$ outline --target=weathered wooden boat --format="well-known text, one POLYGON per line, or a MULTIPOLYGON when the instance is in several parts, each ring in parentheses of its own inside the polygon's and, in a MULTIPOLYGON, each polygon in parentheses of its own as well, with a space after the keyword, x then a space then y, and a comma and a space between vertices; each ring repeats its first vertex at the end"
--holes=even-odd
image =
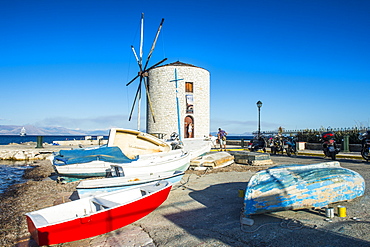
POLYGON ((61 165, 54 164, 55 169, 60 176, 79 177, 85 178, 88 177, 100 177, 111 176, 112 170, 115 171, 120 172, 120 176, 136 176, 150 173, 176 171, 186 171, 190 164, 190 154, 180 149, 178 150, 172 150, 168 152, 141 155, 136 159, 129 162, 116 162, 100 160, 94 160, 90 162, 61 165))
MULTIPOLYGON (((121 177, 117 176, 115 177, 87 180, 80 181, 76 189, 80 198, 91 196, 118 190, 130 188, 136 186, 140 186, 147 183, 164 180, 169 182, 173 184, 180 182, 183 177, 185 173, 182 171, 177 171, 173 172, 149 173, 136 176, 125 177, 121 177)), ((116 174, 120 176, 120 173, 116 174)))
POLYGON ((327 162, 318 164, 302 165, 290 165, 276 166, 256 173, 250 180, 245 191, 244 206, 244 216, 247 217, 254 214, 258 214, 270 212, 308 208, 321 208, 333 203, 350 200, 363 195, 365 188, 365 182, 361 175, 354 171, 341 167, 339 162, 327 162))
POLYGON ((123 154, 130 159, 134 159, 140 155, 157 153, 162 152, 167 152, 171 150, 171 145, 163 140, 160 139, 150 134, 149 134, 135 130, 122 129, 116 128, 112 128, 110 131, 107 146, 110 147, 119 147, 123 154))
POLYGON ((190 169, 198 170, 215 169, 224 167, 230 165, 234 163, 234 156, 230 154, 227 152, 215 152, 217 153, 212 153, 206 154, 196 159, 191 160, 190 165, 190 169))
POLYGON ((35 241, 40 245, 50 245, 73 241, 87 238, 106 233, 117 229, 132 223, 149 214, 163 203, 167 198, 173 184, 166 181, 160 181, 129 189, 125 189, 113 192, 101 194, 99 196, 89 197, 39 210, 32 212, 26 214, 28 229, 35 241))
MULTIPOLYGON (((133 130, 119 129, 115 128, 110 130, 108 144, 105 146, 91 148, 71 150, 60 150, 58 154, 50 158, 57 173, 63 176, 80 177, 87 177, 106 176, 110 171, 111 165, 118 164, 123 165, 127 164, 144 166, 144 164, 152 164, 154 160, 162 160, 177 155, 182 151, 171 150, 171 146, 170 144, 151 135, 141 132, 133 130)), ((167 171, 174 171, 177 169, 175 168, 167 171)))

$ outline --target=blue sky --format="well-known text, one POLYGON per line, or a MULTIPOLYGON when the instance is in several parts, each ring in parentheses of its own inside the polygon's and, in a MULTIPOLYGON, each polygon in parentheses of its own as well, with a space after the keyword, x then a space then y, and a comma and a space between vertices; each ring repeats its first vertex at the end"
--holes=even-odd
POLYGON ((137 74, 138 67, 129 46, 139 47, 139 29, 141 12, 145 12, 144 55, 148 53, 162 17, 165 21, 150 64, 167 57, 169 63, 179 60, 207 69, 211 74, 211 133, 221 127, 230 133, 240 133, 256 131, 258 115, 256 103, 260 99, 263 103, 261 110, 261 130, 275 130, 280 126, 287 129, 300 129, 307 128, 369 126, 370 116, 368 95, 370 91, 370 1, 316 1, 274 0, 234 1, 124 1, 34 0, 20 1, 0 1, 0 78, 1 92, 0 125, 16 125, 59 126, 74 129, 94 130, 115 127, 136 128, 136 118, 129 123, 128 118, 137 84, 126 87, 126 83, 137 74))

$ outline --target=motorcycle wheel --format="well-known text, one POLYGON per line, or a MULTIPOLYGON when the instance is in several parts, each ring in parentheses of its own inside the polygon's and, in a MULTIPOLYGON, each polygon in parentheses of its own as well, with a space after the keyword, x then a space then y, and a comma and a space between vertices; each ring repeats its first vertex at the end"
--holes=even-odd
POLYGON ((292 151, 290 147, 286 149, 287 156, 290 157, 291 157, 291 155, 292 151))
POLYGON ((367 161, 369 161, 369 152, 367 152, 363 150, 361 152, 362 157, 367 161))
POLYGON ((332 160, 336 160, 336 153, 335 152, 331 152, 330 155, 330 156, 332 160))

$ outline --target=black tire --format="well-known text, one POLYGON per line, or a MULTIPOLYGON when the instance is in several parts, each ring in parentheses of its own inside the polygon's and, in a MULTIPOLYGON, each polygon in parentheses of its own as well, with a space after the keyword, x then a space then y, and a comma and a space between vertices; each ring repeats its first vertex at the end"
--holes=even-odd
POLYGON ((291 157, 291 151, 292 151, 290 147, 289 146, 286 150, 287 156, 290 157, 291 157))
POLYGON ((361 152, 362 157, 367 161, 369 160, 369 152, 367 152, 363 150, 361 152))
POLYGON ((330 155, 332 160, 336 160, 336 153, 335 152, 331 152, 330 155))

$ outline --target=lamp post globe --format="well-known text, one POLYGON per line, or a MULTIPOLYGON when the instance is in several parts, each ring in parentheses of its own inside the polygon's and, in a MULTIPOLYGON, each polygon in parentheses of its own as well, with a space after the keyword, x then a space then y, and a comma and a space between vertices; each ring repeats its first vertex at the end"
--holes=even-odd
POLYGON ((262 102, 260 101, 259 100, 256 104, 258 108, 258 138, 260 138, 260 109, 262 106, 262 102))

